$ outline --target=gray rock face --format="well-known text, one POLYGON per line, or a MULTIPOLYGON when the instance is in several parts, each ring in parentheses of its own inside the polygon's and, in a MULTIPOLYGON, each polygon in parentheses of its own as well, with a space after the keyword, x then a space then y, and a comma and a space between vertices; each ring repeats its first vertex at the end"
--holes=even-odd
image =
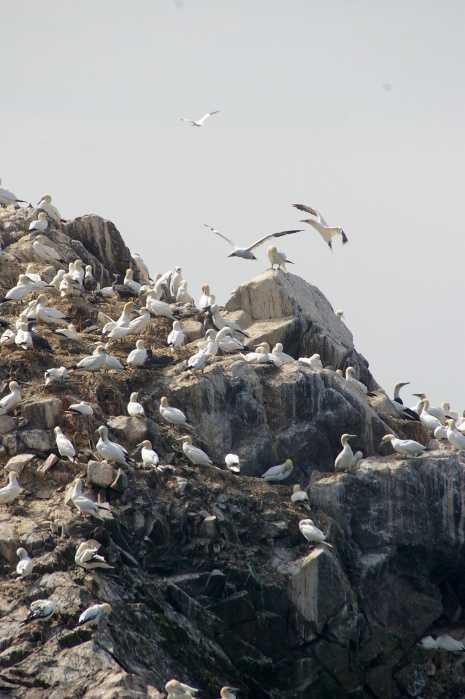
POLYGON ((6 434, 14 430, 16 426, 15 420, 8 415, 0 415, 0 434, 6 434))
POLYGON ((29 448, 38 451, 45 451, 49 449, 51 445, 48 434, 44 430, 35 429, 31 430, 24 430, 21 434, 21 439, 24 444, 29 448))
POLYGON ((46 430, 54 428, 58 424, 58 420, 63 410, 63 402, 57 398, 47 398, 39 400, 32 400, 21 402, 21 413, 28 421, 28 426, 35 429, 46 430))
POLYGON ((156 438, 158 431, 158 426, 151 420, 147 418, 143 418, 123 416, 118 416, 108 421, 108 425, 117 437, 122 439, 134 446, 147 438, 151 440, 156 438))
POLYGON ((19 474, 23 471, 24 467, 33 459, 35 458, 35 454, 26 454, 17 455, 8 460, 7 464, 5 466, 5 471, 14 471, 19 474))
POLYGON ((87 475, 88 481, 94 485, 105 488, 111 485, 115 479, 115 470, 111 465, 105 462, 89 461, 87 468, 87 475))

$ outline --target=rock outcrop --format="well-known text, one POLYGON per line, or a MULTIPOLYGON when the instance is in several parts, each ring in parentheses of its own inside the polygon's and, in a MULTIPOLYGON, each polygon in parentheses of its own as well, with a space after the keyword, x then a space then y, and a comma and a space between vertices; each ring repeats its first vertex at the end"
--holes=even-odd
MULTIPOLYGON (((0 694, 21 699, 156 697, 172 676, 201 689, 200 697, 217 697, 223 684, 239 687, 238 697, 254 699, 394 699, 398 697, 459 697, 465 692, 461 660, 452 654, 425 651, 416 645, 424 635, 444 633, 463 638, 465 509, 464 454, 431 440, 422 427, 396 419, 384 397, 367 398, 335 373, 351 365, 370 390, 378 388, 365 359, 355 351, 352 335, 319 290, 297 277, 269 271, 236 289, 225 310, 250 336, 248 344, 283 342, 285 351, 296 357, 320 353, 325 369, 313 369, 304 364, 251 366, 238 355, 220 356, 199 375, 188 373, 185 360, 197 350, 195 342, 203 333, 202 314, 192 308, 180 309, 189 345, 173 352, 174 365, 128 368, 125 373, 83 374, 73 368, 101 336, 98 309, 116 316, 124 302, 98 303, 90 296, 71 301, 56 296, 52 304, 89 330, 73 343, 40 326, 53 351, 1 348, 0 377, 19 379, 23 398, 19 411, 0 418, 0 461, 5 473, 16 471, 23 492, 9 507, 0 506, 0 694), (382 436, 391 431, 428 443, 427 454, 406 460, 378 451, 382 436), (128 466, 101 461, 96 452, 97 427, 107 424, 111 438, 127 448, 130 459, 128 466), (344 432, 358 435, 352 445, 366 457, 348 473, 334 473, 334 462, 344 432), (100 505, 101 520, 80 516, 71 499, 71 483, 80 476, 86 494, 100 505), (85 570, 74 563, 76 547, 87 540, 114 568, 85 570), (80 612, 96 602, 110 602, 113 612, 93 631, 76 627, 80 612), (182 452, 179 437, 188 432, 215 464, 193 468, 182 452), (51 621, 24 623, 30 603, 50 596, 58 608, 51 621), (177 428, 164 423, 157 409, 162 395, 188 415, 188 425, 177 428), (281 484, 266 483, 259 477, 267 468, 290 457, 294 463, 292 475, 281 484), (56 424, 75 442, 76 462, 62 459, 53 448, 56 424), (137 448, 142 439, 149 439, 160 456, 160 469, 142 469, 137 448), (311 517, 329 542, 312 546, 300 534, 298 523, 311 517), (35 562, 32 576, 20 580, 15 573, 18 547, 24 547, 35 562), (42 373, 55 365, 69 368, 66 380, 45 386, 42 373), (148 417, 128 418, 125 405, 136 390, 148 417), (224 469, 224 455, 233 450, 244 460, 240 476, 224 469), (89 418, 66 412, 70 404, 84 399, 95 407, 89 418), (310 502, 291 503, 292 484, 304 486, 310 502)), ((129 252, 113 225, 93 216, 67 223, 49 236, 68 262, 77 257, 89 262, 105 284, 130 263, 129 252)), ((28 226, 34 210, 9 207, 0 213, 4 250, 0 281, 5 290, 32 255, 28 226)), ((142 335, 155 357, 166 353, 166 337, 172 324, 156 317, 142 335)), ((135 341, 130 337, 110 348, 123 364, 135 341)), ((3 302, 0 315, 14 325, 17 309, 3 302)), ((53 267, 37 264, 44 276, 53 274, 53 267)))

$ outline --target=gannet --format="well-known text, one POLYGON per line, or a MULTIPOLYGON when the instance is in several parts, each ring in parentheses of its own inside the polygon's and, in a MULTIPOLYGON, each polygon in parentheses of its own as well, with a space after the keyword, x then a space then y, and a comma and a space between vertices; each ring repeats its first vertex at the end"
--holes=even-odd
POLYGON ((261 346, 257 346, 255 352, 250 352, 245 355, 242 355, 244 360, 251 364, 264 364, 273 363, 268 352, 261 346))
POLYGON ((206 352, 202 350, 193 355, 188 359, 187 365, 187 370, 194 372, 200 370, 203 374, 205 366, 211 363, 211 362, 215 355, 206 352))
POLYGON ((130 301, 124 305, 123 310, 121 315, 118 319, 113 327, 108 334, 108 339, 114 340, 123 338, 131 332, 131 313, 135 311, 134 303, 130 301))
POLYGON ((221 237, 231 245, 234 249, 233 252, 227 257, 240 257, 244 259, 253 260, 257 259, 252 251, 261 245, 267 240, 274 237, 278 237, 299 232, 302 232, 302 229, 296 230, 288 230, 266 235, 248 247, 246 248, 237 246, 234 242, 218 231, 207 224, 203 224, 213 232, 221 237))
POLYGON ((211 112, 204 115, 199 119, 195 121, 195 120, 188 119, 184 118, 181 118, 181 120, 192 124, 193 126, 200 127, 204 126, 206 119, 215 114, 219 113, 220 109, 215 111, 211 112))
POLYGON ((31 222, 28 230, 32 232, 36 231, 41 232, 45 231, 48 227, 49 223, 45 213, 43 212, 39 212, 37 220, 31 222))
POLYGON ((55 287, 55 290, 49 288, 49 291, 59 291, 60 285, 65 273, 65 269, 60 269, 54 277, 50 283, 49 287, 55 287))
POLYGON ((83 285, 84 289, 88 292, 95 292, 98 288, 98 283, 93 274, 93 270, 91 265, 85 265, 85 273, 83 281, 83 285))
POLYGON ((434 650, 438 649, 438 644, 436 640, 431 636, 427 636, 427 637, 422 638, 420 643, 416 644, 426 650, 434 650))
POLYGON ((392 434, 387 434, 382 439, 380 446, 390 441, 392 446, 397 453, 401 454, 405 457, 410 456, 419 455, 427 451, 426 447, 413 440, 401 440, 392 434))
POLYGON ((56 610, 56 606, 54 602, 50 599, 43 600, 37 600, 32 602, 29 608, 27 617, 23 621, 22 623, 27 623, 33 621, 46 621, 50 619, 54 614, 56 610))
POLYGON ((29 262, 24 273, 31 281, 41 284, 42 283, 46 286, 46 282, 42 282, 42 279, 39 273, 37 273, 35 268, 35 264, 36 263, 32 262, 30 264, 29 262))
POLYGON ((117 273, 112 273, 115 280, 112 284, 112 288, 114 292, 118 295, 120 299, 125 300, 132 298, 137 298, 138 294, 127 286, 122 283, 121 275, 117 273))
POLYGON ((39 258, 47 262, 51 261, 54 262, 58 261, 62 261, 60 254, 52 247, 44 244, 45 239, 43 235, 39 234, 36 237, 32 245, 34 251, 39 258))
POLYGON ((329 226, 319 212, 315 209, 313 207, 299 204, 292 205, 299 210, 303 211, 317 217, 316 221, 312 219, 306 219, 300 221, 307 223, 315 228, 320 234, 331 249, 332 249, 332 236, 339 234, 342 236, 342 244, 348 243, 348 239, 341 227, 333 227, 329 226))
POLYGON ((135 335, 141 334, 143 330, 149 326, 151 318, 150 311, 145 307, 139 310, 139 316, 131 320, 129 324, 130 329, 128 335, 137 334, 135 335))
POLYGON ((209 307, 213 304, 213 298, 210 292, 210 288, 208 284, 203 284, 201 288, 203 293, 199 300, 198 307, 202 310, 209 307))
POLYGON ((436 638, 436 641, 438 649, 453 652, 461 652, 465 651, 465 646, 462 642, 455 639, 447 634, 442 634, 436 638))
POLYGON ((446 417, 453 419, 457 421, 459 417, 457 412, 452 410, 451 409, 450 403, 446 402, 441 403, 441 408, 444 412, 446 417))
POLYGON ((54 324, 64 326, 68 326, 69 319, 60 311, 56 309, 48 307, 48 297, 44 294, 40 294, 37 300, 37 303, 35 307, 35 313, 36 319, 48 324, 54 324))
POLYGON ((219 347, 223 352, 228 353, 236 353, 246 349, 242 342, 241 342, 232 336, 232 329, 225 327, 217 333, 216 340, 219 347))
POLYGON ((204 340, 198 342, 197 345, 202 352, 206 354, 210 354, 216 356, 218 352, 219 347, 216 338, 217 333, 214 329, 209 329, 206 333, 204 340))
MULTIPOLYGON (((277 354, 273 354, 269 344, 265 341, 256 346, 255 350, 261 355, 263 355, 263 352, 259 351, 260 347, 268 357, 268 361, 272 363, 276 366, 280 366, 284 363, 277 354)), ((259 359, 259 363, 261 363, 259 359)))
POLYGON ((75 449, 73 444, 70 439, 65 436, 59 426, 55 426, 54 430, 56 441, 57 448, 59 452, 61 457, 67 457, 71 461, 75 463, 76 462, 75 455, 75 449))
POLYGON ((299 522, 299 528, 304 537, 310 542, 324 543, 332 548, 332 544, 326 541, 326 538, 322 531, 316 527, 311 519, 304 519, 299 522))
POLYGON ((278 265, 278 269, 282 269, 287 274, 286 263, 295 264, 286 258, 286 254, 282 252, 278 252, 276 246, 270 246, 267 251, 268 258, 271 264, 271 269, 274 269, 274 265, 278 265))
POLYGON ((394 387, 394 397, 390 402, 395 411, 400 418, 414 420, 420 420, 418 413, 403 405, 403 402, 399 395, 401 388, 409 384, 411 382, 403 382, 401 383, 396 383, 394 387))
POLYGON ((341 443, 343 448, 336 458, 335 463, 335 471, 348 471, 352 464, 354 455, 352 450, 348 442, 348 440, 357 436, 358 435, 344 434, 341 437, 341 443))
POLYGON ((311 367, 314 368, 323 368, 323 365, 321 361, 320 354, 316 353, 309 357, 310 358, 303 357, 298 359, 299 362, 307 364, 311 367))
POLYGON ((172 329, 168 336, 167 340, 167 344, 171 347, 172 352, 177 348, 183 344, 184 340, 184 334, 182 329, 182 325, 180 321, 175 320, 173 323, 172 329))
POLYGON ((176 298, 180 283, 182 282, 182 276, 181 274, 182 270, 180 266, 176 266, 174 272, 171 277, 170 288, 171 295, 176 298))
POLYGON ((8 472, 8 477, 9 483, 4 487, 0 489, 0 505, 7 505, 13 502, 22 490, 18 482, 18 474, 14 471, 8 472))
POLYGON ((16 553, 20 560, 19 561, 16 567, 16 571, 18 575, 22 578, 29 576, 32 573, 34 565, 33 561, 28 555, 27 551, 23 548, 18 548, 16 553))
POLYGON ((447 440, 447 430, 448 428, 444 425, 441 424, 440 426, 436 427, 433 433, 434 438, 439 441, 443 440, 447 440))
POLYGON ((78 414, 86 416, 90 416, 94 414, 93 408, 89 405, 82 401, 78 403, 69 406, 68 411, 78 414))
POLYGON ((114 298, 119 295, 117 293, 113 288, 113 286, 108 286, 110 287, 104 287, 97 289, 97 295, 99 295, 105 298, 114 298))
POLYGON ((141 454, 142 460, 144 467, 156 467, 159 462, 159 457, 157 453, 152 449, 152 445, 149 440, 145 440, 138 444, 136 448, 141 448, 141 454))
POLYGON ((220 691, 220 698, 223 699, 237 699, 235 694, 233 693, 240 690, 239 689, 234 687, 224 686, 220 691))
POLYGON ((45 194, 37 205, 38 208, 43 210, 47 215, 51 219, 52 219, 57 226, 60 227, 61 220, 61 216, 58 210, 55 206, 51 204, 52 198, 49 194, 45 194))
POLYGON ((237 454, 228 453, 225 457, 225 463, 227 468, 231 471, 236 473, 240 473, 241 468, 240 464, 243 460, 240 459, 237 454))
POLYGON ((150 277, 148 267, 144 262, 139 254, 135 252, 131 256, 135 263, 138 268, 141 275, 146 281, 150 281, 150 277))
MULTIPOLYGON (((7 206, 18 202, 22 203, 26 203, 25 200, 21 200, 16 197, 17 196, 8 190, 8 189, 0 187, 0 205, 7 206)), ((1 178, 0 183, 1 185, 1 178)))
MULTIPOLYGON (((123 376, 127 376, 123 366, 115 356, 110 354, 105 348, 106 352, 105 359, 103 367, 103 370, 106 371, 114 370, 123 375, 123 376)), ((104 347, 102 343, 98 343, 97 347, 92 354, 95 356, 97 355, 97 351, 99 347, 104 347)))
POLYGON ((20 301, 28 295, 33 289, 33 282, 25 275, 21 274, 19 277, 18 284, 10 289, 8 291, 5 296, 4 301, 20 301))
POLYGON ((98 431, 100 437, 96 445, 96 449, 99 455, 104 459, 115 463, 119 463, 124 465, 128 465, 128 453, 126 449, 120 445, 109 440, 108 435, 108 428, 105 426, 99 426, 98 431))
POLYGON ((75 341, 79 339, 79 335, 76 330, 74 324, 69 324, 67 328, 59 328, 54 331, 56 335, 57 334, 61 335, 67 339, 75 341))
POLYGON ((194 305, 194 300, 190 295, 187 290, 187 281, 184 280, 179 283, 178 291, 176 297, 176 302, 186 304, 190 304, 194 305))
POLYGON ((241 329, 237 323, 224 317, 220 314, 218 305, 214 303, 211 305, 210 309, 212 316, 213 323, 218 330, 220 330, 226 327, 243 335, 249 337, 247 333, 241 329))
POLYGON ((63 298, 69 296, 74 297, 83 295, 83 291, 81 285, 75 280, 73 278, 72 274, 68 273, 65 273, 60 283, 59 290, 60 294, 63 298))
POLYGON ((75 368, 86 371, 91 371, 93 372, 101 370, 104 367, 108 353, 103 345, 99 345, 96 349, 94 354, 90 356, 84 358, 77 364, 75 368))
POLYGON ((192 438, 187 435, 182 437, 178 440, 183 442, 182 446, 185 456, 191 461, 193 465, 211 465, 213 463, 205 452, 198 448, 192 445, 192 438))
POLYGON ((158 300, 160 299, 156 297, 161 293, 154 290, 148 290, 146 297, 146 306, 152 315, 166 317, 175 320, 175 317, 168 303, 158 300))
POLYGON ((72 272, 73 281, 77 282, 82 288, 84 282, 85 274, 85 269, 83 261, 80 259, 76 259, 74 262, 74 268, 72 272))
POLYGON ((92 606, 87 609, 80 615, 78 623, 78 627, 83 628, 90 626, 97 626, 100 620, 111 613, 111 607, 107 602, 102 604, 96 604, 92 606))
POLYGON ((187 419, 183 412, 176 408, 168 406, 168 399, 163 396, 160 400, 160 404, 159 411, 161 415, 165 421, 177 425, 179 425, 187 422, 187 419))
POLYGON ((132 350, 129 354, 127 358, 127 364, 131 366, 142 366, 147 358, 147 353, 143 339, 136 340, 136 349, 132 350))
POLYGON ((465 450, 465 436, 455 429, 455 420, 450 419, 445 422, 448 426, 447 433, 447 438, 450 444, 457 450, 465 450))
MULTIPOLYGON (((78 477, 74 483, 71 500, 78 510, 80 515, 83 514, 90 515, 104 522, 104 519, 100 516, 99 511, 99 506, 89 498, 82 493, 82 480, 78 477)), ((107 509, 105 508, 100 508, 101 509, 107 509)))
POLYGON ((20 404, 21 398, 21 394, 19 388, 19 384, 15 381, 11 381, 9 384, 10 393, 0 400, 0 415, 3 415, 16 409, 16 407, 20 404))
POLYGON ((132 417, 145 417, 145 411, 142 405, 138 401, 138 393, 136 392, 131 393, 129 402, 127 408, 128 414, 132 417))
POLYGON ((0 338, 0 344, 3 345, 10 345, 15 344, 16 333, 12 330, 10 329, 6 329, 0 338))
POLYGON ((28 323, 20 323, 16 335, 15 340, 15 344, 23 348, 23 349, 27 349, 33 346, 33 341, 31 333, 28 330, 28 323))
POLYGON ((199 691, 198 689, 189 686, 178 681, 173 679, 166 683, 165 688, 167 695, 167 699, 192 699, 192 695, 199 691))
POLYGON ((277 342, 279 343, 276 343, 274 347, 273 346, 272 354, 280 359, 282 363, 290 363, 295 361, 295 359, 291 356, 287 354, 283 351, 283 347, 282 343, 277 342))
POLYGON ((357 466, 359 462, 363 459, 363 452, 359 450, 360 451, 355 452, 352 462, 352 469, 356 466, 357 466))
POLYGON ((302 490, 299 484, 295 484, 293 487, 293 492, 291 496, 291 501, 294 503, 298 502, 307 501, 309 500, 308 495, 306 491, 302 490))
POLYGON ((434 432, 435 429, 443 423, 429 412, 429 400, 425 398, 420 401, 423 405, 423 409, 420 415, 420 420, 424 427, 428 430, 434 432))
POLYGON ((129 269, 126 269, 126 274, 123 281, 124 285, 125 285, 133 291, 137 293, 138 294, 140 290, 142 285, 134 280, 133 277, 133 271, 131 268, 127 268, 129 269))
POLYGON ((76 564, 88 570, 96 569, 97 568, 112 569, 115 567, 108 564, 103 556, 97 554, 98 548, 93 548, 86 542, 82 542, 76 550, 75 559, 76 564))
POLYGON ((342 320, 345 316, 344 317, 344 312, 341 310, 337 310, 336 309, 335 314, 338 318, 342 320))
POLYGON ((44 372, 44 376, 45 380, 45 385, 49 385, 55 382, 63 382, 67 375, 68 371, 66 367, 62 366, 58 368, 52 368, 44 372))
POLYGON ((358 381, 355 377, 355 369, 352 367, 347 367, 346 369, 345 378, 348 383, 353 386, 363 394, 367 394, 367 387, 362 382, 358 381))
POLYGON ((286 461, 282 464, 274 466, 268 469, 261 477, 268 482, 277 482, 281 481, 285 479, 289 476, 293 469, 293 463, 291 459, 286 459, 286 461))

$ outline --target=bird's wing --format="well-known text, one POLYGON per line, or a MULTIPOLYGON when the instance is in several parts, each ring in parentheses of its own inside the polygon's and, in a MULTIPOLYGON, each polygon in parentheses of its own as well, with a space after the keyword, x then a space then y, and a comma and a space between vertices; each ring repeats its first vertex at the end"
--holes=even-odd
POLYGON ((201 117, 202 118, 197 121, 198 124, 203 124, 206 119, 211 116, 219 112, 219 110, 217 110, 210 113, 208 113, 201 117))
POLYGON ((298 209, 310 214, 316 216, 318 220, 322 225, 326 226, 328 225, 320 213, 313 207, 300 204, 294 204, 293 206, 298 209))
POLYGON ((194 121, 189 119, 181 118, 180 120, 193 124, 195 123, 194 121))
POLYGON ((207 224, 203 224, 213 232, 221 237, 225 240, 234 248, 236 248, 237 247, 235 243, 231 240, 229 239, 217 230, 213 228, 207 224))
POLYGON ((257 241, 252 245, 246 249, 250 251, 264 243, 267 239, 274 237, 280 237, 289 234, 293 234, 298 232, 302 232, 303 229, 298 229, 296 230, 288 230, 270 234, 262 238, 257 241))

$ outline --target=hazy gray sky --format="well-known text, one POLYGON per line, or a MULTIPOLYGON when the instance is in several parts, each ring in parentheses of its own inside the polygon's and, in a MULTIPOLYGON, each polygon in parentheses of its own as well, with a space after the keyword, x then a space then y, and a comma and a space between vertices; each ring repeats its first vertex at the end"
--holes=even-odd
POLYGON ((396 381, 412 381, 403 397, 412 405, 411 391, 427 393, 434 404, 448 400, 460 413, 465 407, 463 363, 465 317, 463 311, 465 253, 463 214, 465 11, 463 0, 330 0, 186 0, 180 1, 64 0, 2 0, 1 62, 2 66, 2 138, 0 178, 17 196, 35 202, 47 192, 66 219, 94 212, 113 221, 131 249, 141 254, 154 274, 181 265, 192 295, 199 300, 201 283, 208 282, 221 304, 240 283, 267 268, 266 245, 258 250, 258 262, 228 259, 229 245, 203 227, 206 222, 245 246, 264 234, 301 225, 293 203, 309 203, 320 210, 329 223, 342 226, 350 241, 343 249, 336 239, 333 255, 313 228, 277 241, 295 265, 289 269, 321 289, 335 309, 342 308, 358 349, 368 359, 375 378, 389 393, 396 381), (179 120, 183 117, 196 119, 215 109, 222 110, 199 129, 179 120))

